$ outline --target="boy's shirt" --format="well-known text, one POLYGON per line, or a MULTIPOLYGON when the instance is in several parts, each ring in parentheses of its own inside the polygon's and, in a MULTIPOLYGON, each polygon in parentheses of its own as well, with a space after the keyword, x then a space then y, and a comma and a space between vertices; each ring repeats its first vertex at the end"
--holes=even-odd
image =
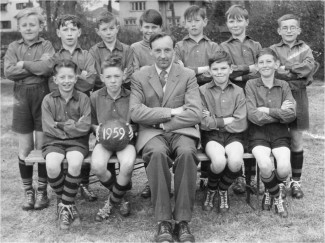
POLYGON ((230 80, 228 83, 224 90, 223 90, 212 81, 200 87, 200 91, 202 102, 203 110, 207 110, 210 112, 210 116, 203 117, 201 121, 201 130, 209 131, 212 130, 220 130, 221 132, 238 133, 245 131, 247 128, 247 117, 246 102, 244 93, 243 89, 234 84, 230 80), (236 119, 231 123, 225 126, 223 119, 228 117, 233 117, 236 119))
POLYGON ((59 90, 56 90, 45 96, 42 105, 42 126, 44 134, 44 144, 51 145, 61 144, 62 140, 64 140, 71 145, 82 146, 88 145, 88 136, 91 125, 91 109, 89 97, 85 94, 74 89, 71 99, 67 102, 62 97, 59 90), (59 122, 56 127, 55 122, 59 122))
POLYGON ((131 47, 131 48, 133 52, 133 71, 139 70, 140 68, 144 66, 151 65, 154 63, 154 59, 152 55, 150 53, 151 50, 148 42, 143 40, 132 44, 131 47))
POLYGON ((126 74, 126 78, 124 82, 124 83, 128 83, 130 82, 130 78, 133 72, 133 66, 132 68, 133 58, 133 53, 131 47, 123 43, 116 39, 116 43, 114 48, 112 52, 108 49, 103 41, 98 43, 92 47, 89 51, 90 53, 93 57, 95 61, 95 67, 98 74, 95 83, 95 90, 96 90, 105 86, 105 85, 100 79, 99 74, 101 74, 101 66, 105 60, 109 58, 113 55, 118 55, 122 57, 122 61, 123 69, 127 68, 126 74))
POLYGON ((309 84, 307 79, 314 69, 315 65, 315 61, 313 56, 312 51, 308 45, 304 42, 298 39, 292 48, 291 48, 286 44, 282 41, 269 47, 275 51, 280 60, 281 66, 284 65, 286 70, 290 70, 285 74, 276 73, 276 77, 283 80, 290 81, 289 84, 292 90, 306 87, 309 84))
POLYGON ((52 66, 50 58, 54 55, 55 51, 50 41, 44 40, 43 38, 39 38, 39 40, 30 46, 25 43, 23 39, 16 41, 12 42, 9 46, 4 58, 4 73, 7 78, 16 82, 23 84, 32 84, 46 82, 52 71, 52 66), (24 65, 23 68, 17 67, 16 64, 20 61, 24 61, 24 65))
MULTIPOLYGON (((78 67, 77 73, 78 75, 77 82, 75 85, 75 89, 76 89, 84 93, 86 92, 90 92, 93 88, 95 83, 96 76, 97 74, 95 68, 95 62, 91 54, 86 50, 81 49, 80 45, 78 44, 72 54, 67 50, 62 47, 54 56, 52 60, 53 60, 53 66, 56 59, 69 59, 76 63, 78 67), (80 75, 83 70, 87 71, 87 73, 86 77, 84 77, 80 76, 80 75)), ((49 87, 51 92, 58 89, 57 85, 54 82, 52 76, 49 81, 49 87)))
POLYGON ((249 75, 249 66, 253 64, 257 63, 256 55, 262 48, 259 42, 254 41, 247 35, 242 43, 239 39, 231 37, 226 41, 220 44, 221 48, 229 54, 231 58, 233 65, 236 65, 237 67, 230 76, 230 80, 244 89, 245 84, 247 80, 259 77, 259 74, 253 75, 249 75), (234 78, 238 77, 242 75, 242 81, 235 81, 234 78))
POLYGON ((246 99, 248 115, 248 119, 253 123, 259 126, 272 123, 289 123, 293 121, 296 117, 296 103, 292 95, 289 85, 285 81, 274 79, 274 86, 270 89, 265 86, 261 78, 257 78, 248 81, 245 88, 246 92, 246 99), (289 109, 281 109, 282 103, 287 99, 295 105, 289 109), (257 109, 259 107, 265 107, 270 108, 269 114, 262 112, 257 109))
POLYGON ((201 85, 208 82, 212 80, 211 75, 202 74, 198 74, 198 67, 208 66, 209 62, 209 58, 213 56, 216 52, 220 50, 220 46, 216 43, 212 41, 204 35, 202 39, 197 43, 188 35, 183 38, 183 40, 178 42, 175 47, 175 60, 181 60, 184 64, 184 66, 189 68, 195 71, 197 79, 198 84, 201 85))

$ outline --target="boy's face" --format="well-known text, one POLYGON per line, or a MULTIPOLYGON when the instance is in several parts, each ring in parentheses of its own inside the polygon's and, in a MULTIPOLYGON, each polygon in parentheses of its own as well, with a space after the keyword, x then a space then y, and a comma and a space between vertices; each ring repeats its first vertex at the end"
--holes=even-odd
POLYGON ((229 80, 229 76, 232 72, 232 70, 228 62, 224 61, 219 63, 216 62, 212 63, 212 64, 210 68, 210 73, 216 83, 220 85, 225 83, 229 80))
POLYGON ((108 67, 104 69, 103 72, 100 76, 101 80, 105 83, 106 86, 108 91, 112 94, 117 94, 120 92, 123 80, 124 73, 123 72, 120 67, 108 67))
POLYGON ((297 36, 301 33, 301 29, 299 27, 297 20, 293 19, 289 19, 281 22, 281 26, 282 27, 278 28, 278 34, 281 36, 284 43, 290 44, 295 42, 297 38, 297 36))
POLYGON ((32 43, 38 40, 39 36, 39 32, 42 31, 43 27, 44 26, 40 25, 38 17, 35 15, 30 15, 28 16, 23 17, 19 20, 19 24, 18 27, 23 39, 28 43, 32 43))
POLYGON ((119 28, 118 24, 117 26, 114 20, 108 23, 103 22, 100 24, 98 30, 96 27, 96 32, 101 38, 105 43, 114 43, 116 40, 119 29, 119 28))
POLYGON ((226 22, 228 28, 232 35, 232 36, 236 37, 241 36, 246 34, 246 29, 249 23, 249 20, 247 20, 244 18, 239 18, 233 19, 235 18, 229 18, 228 16, 227 20, 227 24, 226 22))
POLYGON ((198 36, 202 34, 203 34, 203 30, 204 28, 207 24, 207 19, 203 19, 200 15, 196 15, 191 17, 186 18, 185 23, 185 27, 188 31, 190 36, 198 36))
POLYGON ((70 21, 66 21, 63 26, 62 24, 58 30, 57 28, 57 36, 62 39, 61 40, 63 46, 67 46, 72 47, 76 46, 78 41, 78 37, 80 37, 81 33, 81 29, 80 29, 70 21))
POLYGON ((152 48, 151 49, 151 55, 154 57, 156 65, 161 69, 166 69, 169 67, 173 60, 174 54, 173 41, 170 36, 164 36, 164 37, 157 39, 151 43, 152 48))
POLYGON ((150 37, 154 34, 160 32, 161 32, 161 26, 151 23, 148 23, 143 21, 140 30, 141 31, 143 35, 143 39, 147 41, 149 41, 150 37))
POLYGON ((77 78, 76 74, 72 68, 68 67, 62 67, 57 70, 57 74, 54 77, 54 82, 57 84, 60 91, 60 92, 64 92, 67 93, 72 92, 72 91, 77 80, 77 78))
POLYGON ((273 55, 269 54, 265 54, 265 55, 260 56, 257 61, 257 68, 259 71, 262 77, 266 77, 265 78, 273 76, 275 71, 280 65, 279 61, 274 59, 273 55))

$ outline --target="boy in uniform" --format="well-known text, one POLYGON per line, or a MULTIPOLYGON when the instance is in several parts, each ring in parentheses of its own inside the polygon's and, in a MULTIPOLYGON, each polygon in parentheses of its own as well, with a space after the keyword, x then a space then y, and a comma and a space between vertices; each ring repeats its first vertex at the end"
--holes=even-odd
MULTIPOLYGON (((248 11, 240 5, 232 5, 227 11, 225 15, 226 17, 226 23, 231 35, 230 39, 220 44, 221 48, 226 51, 230 55, 233 65, 233 71, 229 78, 232 82, 245 90, 245 84, 250 79, 258 77, 256 68, 255 67, 257 53, 262 49, 260 43, 253 40, 246 34, 246 29, 249 23, 248 15, 248 11)), ((244 175, 239 177, 235 182, 233 186, 233 191, 237 194, 243 194, 246 190, 246 183, 247 181, 254 190, 261 194, 265 191, 264 190, 262 182, 259 189, 256 188, 256 179, 255 177, 256 159, 245 159, 245 167, 251 166, 252 175, 251 178, 247 178, 245 183, 244 175)), ((246 151, 247 149, 248 140, 244 139, 244 147, 246 151)), ((245 139, 247 136, 244 135, 245 139)))
POLYGON ((80 225, 80 217, 75 205, 75 200, 81 179, 81 167, 84 159, 87 155, 89 151, 89 147, 88 143, 91 124, 91 110, 89 96, 73 88, 77 80, 78 66, 71 60, 67 59, 62 60, 58 60, 53 69, 54 73, 53 81, 58 85, 58 89, 47 95, 44 99, 42 105, 42 121, 44 133, 44 144, 42 148, 42 153, 46 161, 46 166, 50 185, 57 196, 57 212, 59 216, 59 228, 65 230, 69 229, 71 224, 76 225, 80 225), (63 172, 61 164, 65 157, 68 162, 68 169, 66 174, 63 172))
POLYGON ((208 172, 208 180, 206 196, 202 207, 204 211, 211 211, 214 206, 214 198, 216 193, 218 193, 218 207, 220 212, 225 212, 229 210, 229 202, 228 189, 234 180, 240 175, 240 171, 243 160, 243 155, 244 151, 242 133, 247 129, 246 108, 245 94, 243 90, 229 80, 229 75, 232 73, 230 56, 224 51, 218 51, 215 57, 209 60, 210 73, 213 79, 210 83, 200 86, 200 91, 203 107, 203 117, 201 123, 201 133, 202 145, 211 162, 208 172))
MULTIPOLYGON (((102 185, 111 191, 103 208, 99 210, 95 218, 96 221, 102 221, 109 218, 111 212, 112 206, 118 207, 120 213, 124 216, 128 216, 130 212, 130 205, 123 198, 130 186, 132 173, 136 156, 136 151, 134 146, 133 133, 132 127, 129 124, 130 133, 124 135, 130 137, 130 142, 125 148, 119 151, 110 151, 101 144, 97 142, 92 154, 92 169, 102 185), (120 171, 116 179, 107 169, 107 164, 110 158, 115 152, 120 164, 120 171)), ((105 86, 99 90, 95 91, 91 96, 92 122, 92 130, 96 133, 96 137, 98 137, 98 128, 99 124, 103 124, 110 120, 117 119, 121 119, 127 123, 130 123, 129 110, 130 91, 123 87, 122 84, 124 76, 123 71, 122 58, 118 56, 112 56, 102 64, 102 74, 100 75, 101 79, 105 86)))
MULTIPOLYGON (((161 32, 163 20, 159 12, 153 9, 147 9, 141 16, 139 21, 140 23, 140 30, 143 36, 143 40, 132 44, 131 48, 133 52, 133 71, 139 70, 143 66, 151 65, 154 61, 154 57, 150 54, 151 50, 149 44, 149 40, 152 35, 156 33, 161 32)), ((147 180, 145 187, 141 193, 142 198, 150 198, 151 194, 150 188, 147 180)), ((145 163, 144 167, 147 168, 145 163)))
POLYGON ((274 50, 280 59, 280 67, 276 76, 283 80, 286 80, 291 88, 292 94, 297 103, 297 119, 290 124, 291 148, 291 162, 292 176, 287 188, 291 189, 291 194, 293 198, 299 199, 303 197, 303 192, 301 188, 301 177, 304 157, 303 154, 303 131, 309 129, 309 120, 308 99, 306 90, 306 86, 310 84, 311 75, 315 72, 315 61, 310 48, 306 43, 296 39, 301 32, 300 25, 300 20, 296 15, 288 14, 278 18, 278 33, 282 38, 280 43, 272 45, 270 48, 274 50))
MULTIPOLYGON (((92 89, 93 89, 96 77, 95 62, 91 54, 86 50, 81 49, 78 40, 81 34, 81 29, 82 25, 78 16, 66 14, 68 15, 63 15, 58 18, 56 31, 57 35, 61 40, 61 48, 55 55, 53 61, 60 59, 70 59, 77 64, 78 68, 77 73, 77 81, 75 85, 75 89, 84 93, 89 96, 92 89)), ((97 200, 97 196, 90 190, 89 184, 90 164, 84 164, 82 167, 82 181, 80 185, 81 194, 89 201, 93 201, 97 200)), ((49 81, 49 87, 51 92, 58 89, 58 85, 51 78, 49 81)))
POLYGON ((262 78, 253 79, 248 81, 246 87, 246 96, 247 102, 248 118, 252 123, 249 129, 249 148, 252 152, 257 162, 260 169, 261 177, 266 189, 262 202, 262 208, 269 211, 274 203, 276 213, 285 218, 288 217, 287 204, 283 196, 283 191, 279 186, 287 177, 290 171, 290 138, 288 124, 295 119, 296 103, 291 93, 289 85, 284 81, 274 78, 275 70, 281 65, 274 51, 269 48, 263 48, 257 56, 257 66, 262 78), (270 157, 271 151, 276 161, 276 169, 274 169, 270 157))
POLYGON ((51 43, 38 36, 43 27, 44 19, 38 8, 27 8, 17 13, 18 27, 22 36, 21 40, 15 41, 10 44, 4 58, 4 73, 7 78, 15 82, 14 89, 14 94, 15 100, 13 108, 13 117, 12 130, 18 134, 18 141, 19 145, 18 154, 19 168, 25 192, 25 200, 22 206, 22 210, 41 209, 47 207, 49 203, 47 195, 47 176, 45 164, 38 164, 38 187, 36 193, 36 201, 35 198, 35 192, 33 186, 33 166, 27 166, 24 160, 32 149, 41 149, 43 141, 43 137, 41 115, 41 106, 44 96, 49 93, 48 86, 48 77, 52 71, 51 66, 50 57, 54 55, 55 51, 51 43), (34 130, 35 132, 35 140, 34 137, 34 130))

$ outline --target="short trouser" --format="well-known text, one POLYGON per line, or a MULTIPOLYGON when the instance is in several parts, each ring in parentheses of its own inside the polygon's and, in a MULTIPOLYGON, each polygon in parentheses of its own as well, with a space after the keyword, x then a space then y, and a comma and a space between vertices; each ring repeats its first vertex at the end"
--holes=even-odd
POLYGON ((84 147, 73 145, 47 145, 49 146, 44 146, 42 150, 42 154, 45 159, 48 153, 54 152, 62 154, 65 156, 67 152, 72 151, 79 151, 85 158, 88 154, 89 150, 84 148, 84 147))
POLYGON ((293 90, 292 91, 292 95, 296 102, 296 118, 293 122, 289 124, 289 127, 293 129, 304 130, 310 129, 309 128, 309 103, 306 88, 301 89, 293 90))
POLYGON ((38 84, 28 84, 30 85, 15 84, 14 89, 14 96, 13 115, 12 130, 17 133, 24 134, 32 133, 34 131, 42 131, 42 127, 41 106, 43 99, 49 92, 48 86, 46 82, 38 84))
POLYGON ((201 131, 202 142, 202 146, 205 150, 205 148, 208 142, 213 141, 214 141, 220 144, 224 147, 225 147, 231 143, 236 141, 241 143, 242 145, 243 143, 243 133, 230 133, 225 131, 221 132, 216 130, 211 130, 213 131, 201 131))

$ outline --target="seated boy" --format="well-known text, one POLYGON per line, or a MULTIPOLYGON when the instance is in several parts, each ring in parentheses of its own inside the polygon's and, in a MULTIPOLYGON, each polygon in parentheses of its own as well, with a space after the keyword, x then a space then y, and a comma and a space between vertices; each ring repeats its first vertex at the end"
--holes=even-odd
POLYGON ((306 88, 315 71, 315 61, 310 47, 303 41, 297 39, 301 31, 299 17, 291 14, 287 14, 278 19, 278 33, 282 38, 280 43, 272 45, 270 48, 276 52, 280 60, 280 67, 276 74, 278 78, 287 81, 291 89, 292 94, 297 104, 297 119, 290 124, 291 148, 291 157, 290 155, 292 175, 288 188, 291 189, 291 194, 293 198, 299 199, 303 197, 303 192, 301 188, 301 178, 304 158, 303 143, 303 131, 309 129, 309 117, 308 98, 306 88))
MULTIPOLYGON (((130 143, 121 151, 109 151, 101 143, 96 143, 95 147, 92 154, 92 161, 91 163, 92 169, 95 174, 104 187, 111 191, 103 208, 99 210, 95 218, 96 221, 102 221, 109 218, 111 211, 112 205, 119 208, 120 213, 124 216, 128 216, 130 212, 130 207, 129 202, 126 202, 123 197, 130 188, 131 178, 136 156, 136 151, 134 146, 133 133, 132 127, 130 126, 130 133, 128 134, 130 138, 130 143), (107 169, 107 164, 110 158, 115 152, 120 164, 120 172, 116 179, 107 169)), ((102 64, 102 74, 100 75, 101 79, 105 86, 99 90, 95 91, 91 96, 91 104, 92 130, 96 133, 96 137, 98 137, 97 130, 99 124, 103 124, 112 119, 123 119, 126 123, 130 121, 129 114, 129 103, 130 91, 126 89, 122 86, 123 79, 123 66, 121 57, 117 56, 112 56, 102 64)))
POLYGON ((229 204, 228 189, 235 179, 240 175, 240 171, 243 160, 243 155, 244 154, 242 133, 247 129, 246 109, 246 105, 244 92, 241 88, 233 84, 229 79, 229 75, 232 73, 230 56, 224 51, 219 51, 209 61, 209 70, 213 80, 210 82, 200 87, 201 98, 203 105, 203 118, 201 122, 201 129, 202 145, 207 155, 211 159, 211 164, 208 170, 208 178, 207 191, 203 206, 203 210, 207 211, 211 211, 214 206, 214 197, 218 189, 219 212, 225 212, 229 210, 229 204))
POLYGON ((75 200, 81 179, 81 168, 84 158, 88 154, 89 148, 88 144, 89 132, 91 125, 91 114, 90 101, 87 95, 74 89, 74 86, 77 81, 77 65, 71 60, 64 59, 58 60, 53 69, 54 73, 54 82, 58 85, 58 89, 47 95, 44 99, 42 105, 42 122, 44 134, 44 143, 42 149, 43 156, 46 160, 46 166, 50 185, 57 196, 57 209, 59 216, 59 225, 60 229, 69 229, 71 224, 76 225, 80 224, 80 217, 75 205, 75 200), (61 165, 65 157, 68 162, 68 168, 67 175, 63 173, 61 165))
POLYGON ((289 85, 284 81, 273 78, 275 71, 280 65, 278 58, 274 51, 269 48, 263 48, 257 56, 257 65, 261 78, 249 80, 246 85, 246 96, 247 102, 248 118, 252 123, 249 129, 249 148, 252 152, 257 162, 260 169, 261 177, 266 189, 262 203, 262 208, 266 210, 270 210, 273 202, 275 207, 275 212, 284 217, 288 216, 285 199, 282 196, 282 191, 279 186, 287 177, 290 171, 290 136, 288 127, 288 123, 292 122, 295 118, 295 109, 296 103, 292 96, 289 85), (270 157, 271 151, 276 161, 276 169, 274 170, 270 157))

